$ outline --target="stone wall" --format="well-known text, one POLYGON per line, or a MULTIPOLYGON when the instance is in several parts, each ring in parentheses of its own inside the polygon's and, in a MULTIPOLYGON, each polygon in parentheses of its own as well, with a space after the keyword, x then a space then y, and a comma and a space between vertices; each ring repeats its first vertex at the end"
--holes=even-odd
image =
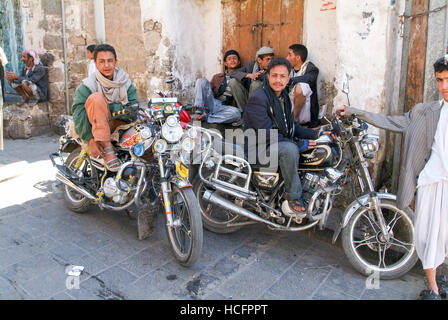
POLYGON ((146 79, 145 50, 143 36, 143 30, 141 20, 140 0, 129 0, 125 1, 117 0, 110 0, 105 2, 104 14, 105 18, 106 42, 113 46, 117 53, 119 66, 125 70, 130 76, 134 85, 136 86, 138 92, 138 96, 143 104, 147 99, 146 79))
MULTIPOLYGON (((48 96, 49 106, 49 122, 52 127, 58 120, 61 114, 67 114, 65 91, 65 81, 63 35, 61 1, 57 0, 21 0, 25 48, 35 49, 41 56, 47 67, 49 86, 48 96)), ((94 29, 89 22, 93 17, 91 1, 75 0, 67 0, 65 4, 67 48, 67 68, 69 76, 69 105, 71 106, 72 98, 75 88, 86 75, 88 62, 85 51, 87 41, 94 41, 94 29)))
POLYGON ((222 70, 222 51, 221 4, 220 0, 187 0, 183 1, 173 0, 160 1, 156 0, 140 0, 144 38, 144 44, 146 60, 147 91, 149 97, 156 96, 157 91, 161 90, 173 96, 177 96, 182 103, 193 103, 194 85, 197 78, 204 77, 210 79, 212 75, 222 70), (165 80, 176 79, 172 84, 166 84, 165 80))

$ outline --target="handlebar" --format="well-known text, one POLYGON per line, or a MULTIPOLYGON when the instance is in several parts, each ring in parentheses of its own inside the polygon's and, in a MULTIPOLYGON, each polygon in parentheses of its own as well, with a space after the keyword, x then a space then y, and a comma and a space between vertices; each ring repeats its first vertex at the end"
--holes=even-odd
POLYGON ((129 115, 133 115, 131 114, 138 115, 139 111, 142 110, 144 110, 137 104, 135 104, 130 106, 125 109, 117 111, 112 113, 112 117, 109 118, 109 121, 118 119, 120 116, 128 114, 129 115))

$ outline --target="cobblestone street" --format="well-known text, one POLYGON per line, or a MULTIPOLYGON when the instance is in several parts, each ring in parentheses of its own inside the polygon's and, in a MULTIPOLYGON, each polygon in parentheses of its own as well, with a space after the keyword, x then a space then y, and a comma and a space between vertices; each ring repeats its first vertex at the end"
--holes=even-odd
POLYGON ((173 258, 166 234, 163 215, 158 215, 156 232, 148 239, 141 241, 137 240, 137 224, 123 212, 102 211, 94 207, 86 214, 75 214, 64 207, 60 188, 55 179, 55 170, 47 156, 57 148, 57 135, 45 135, 25 140, 5 140, 5 148, 0 153, 0 299, 226 299, 273 300, 282 299, 343 300, 396 299, 401 300, 416 299, 419 293, 425 286, 419 264, 409 273, 400 279, 379 282, 379 288, 367 289, 366 278, 357 273, 348 262, 338 242, 335 246, 330 243, 332 233, 328 230, 302 233, 283 233, 272 231, 262 225, 250 225, 233 234, 219 235, 205 231, 202 255, 196 264, 190 268, 181 267, 173 258), (85 266, 78 280, 70 278, 66 272, 69 265, 85 266))

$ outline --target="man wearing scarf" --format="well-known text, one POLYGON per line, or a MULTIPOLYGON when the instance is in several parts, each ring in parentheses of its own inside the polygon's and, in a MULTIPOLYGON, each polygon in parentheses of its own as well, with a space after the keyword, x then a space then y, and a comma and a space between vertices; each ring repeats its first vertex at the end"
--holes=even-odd
POLYGON ((112 113, 123 110, 130 106, 138 103, 137 91, 126 72, 117 65, 117 56, 114 48, 107 44, 103 44, 96 47, 94 53, 94 58, 97 71, 86 78, 85 78, 75 91, 72 109, 75 131, 83 141, 89 145, 89 151, 90 155, 95 157, 100 156, 104 159, 105 164, 108 169, 112 171, 116 171, 120 168, 120 163, 111 144, 111 132, 124 121, 128 122, 136 120, 128 115, 123 115, 119 120, 109 121, 112 113))
MULTIPOLYGON (((298 174, 299 152, 316 143, 310 139, 315 139, 319 136, 319 131, 302 127, 294 123, 294 110, 287 90, 285 89, 290 79, 291 65, 285 58, 274 58, 270 63, 266 72, 267 76, 264 80, 263 87, 259 89, 250 96, 245 110, 244 121, 244 130, 253 129, 259 138, 259 131, 265 130, 266 144, 266 149, 270 149, 272 157, 272 150, 278 149, 278 163, 280 170, 285 182, 285 200, 282 205, 283 212, 294 215, 299 218, 306 216, 305 211, 305 205, 301 199, 302 193, 302 188, 300 179, 298 174), (273 130, 277 131, 278 138, 277 141, 271 141, 270 138, 273 130), (297 137, 305 140, 296 140, 297 137)), ((260 148, 260 141, 257 140, 258 150, 264 149, 264 146, 260 148)), ((246 145, 246 152, 250 154, 249 150, 251 146, 246 145)), ((257 160, 261 162, 261 155, 258 154, 257 160)))
POLYGON ((294 106, 295 121, 301 124, 309 123, 309 127, 315 127, 319 125, 318 116, 319 112, 319 108, 317 92, 317 81, 319 70, 313 63, 308 60, 308 50, 304 45, 298 44, 294 44, 289 47, 287 59, 291 64, 293 68, 291 72, 291 79, 288 86, 290 89, 290 96, 294 106))
POLYGON ((13 72, 8 72, 6 77, 11 87, 13 88, 24 98, 25 102, 39 102, 47 100, 48 86, 48 77, 45 68, 42 64, 36 51, 30 49, 22 52, 22 62, 24 63, 24 67, 20 76, 13 72))

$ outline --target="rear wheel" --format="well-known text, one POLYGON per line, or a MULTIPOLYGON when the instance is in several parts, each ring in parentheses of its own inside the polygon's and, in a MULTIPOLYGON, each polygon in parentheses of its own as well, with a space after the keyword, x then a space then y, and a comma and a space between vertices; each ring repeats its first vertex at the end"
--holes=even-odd
POLYGON ((168 236, 171 247, 177 261, 184 266, 191 266, 196 262, 200 255, 202 249, 203 237, 203 229, 201 215, 199 207, 193 191, 190 187, 180 189, 177 185, 171 184, 172 191, 171 194, 171 201, 172 215, 174 223, 174 227, 166 226, 168 236))
MULTIPOLYGON (((91 201, 87 198, 82 195, 78 192, 63 183, 63 189, 62 187, 64 203, 67 208, 77 213, 85 213, 88 209, 90 205, 91 201)), ((81 152, 81 148, 77 148, 70 153, 65 162, 68 168, 75 171, 75 165, 79 157, 81 152)), ((84 176, 89 176, 91 177, 94 171, 90 166, 87 161, 84 161, 78 171, 83 173, 84 176)))
MULTIPOLYGON (((228 226, 228 224, 239 222, 243 219, 238 215, 203 199, 203 195, 206 190, 204 182, 197 176, 194 186, 194 191, 201 211, 204 228, 214 233, 223 234, 232 233, 239 230, 244 226, 228 226)), ((218 179, 229 182, 231 178, 230 174, 221 173, 218 179)), ((236 199, 230 195, 218 192, 219 195, 232 202, 234 202, 236 199)), ((230 182, 234 184, 234 181, 230 182)))

